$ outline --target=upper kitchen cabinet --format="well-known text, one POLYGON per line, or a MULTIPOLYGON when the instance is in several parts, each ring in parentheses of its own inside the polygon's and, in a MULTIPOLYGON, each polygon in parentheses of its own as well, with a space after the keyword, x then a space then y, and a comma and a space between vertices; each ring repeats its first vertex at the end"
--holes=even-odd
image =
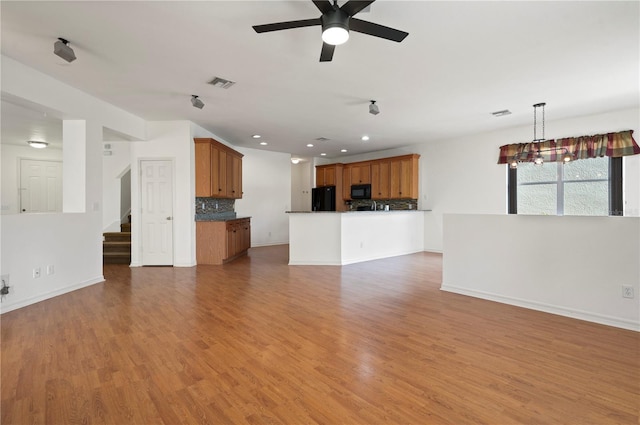
POLYGON ((334 186, 342 188, 343 164, 330 164, 328 165, 322 165, 316 166, 316 187, 327 186, 334 186))
POLYGON ((219 142, 211 138, 195 138, 195 149, 196 197, 230 198, 237 199, 242 198, 242 154, 219 142))
POLYGON ((367 162, 359 162, 350 164, 351 185, 364 184, 371 184, 371 163, 367 162))
POLYGON ((379 160, 371 163, 371 198, 375 200, 379 199, 384 200, 391 198, 390 191, 390 160, 379 160))
POLYGON ((389 158, 390 162, 390 198, 395 199, 418 199, 419 195, 418 186, 418 173, 419 159, 420 155, 415 154, 389 158))
POLYGON ((343 190, 342 188, 343 200, 346 201, 351 200, 351 164, 344 164, 343 171, 343 190))

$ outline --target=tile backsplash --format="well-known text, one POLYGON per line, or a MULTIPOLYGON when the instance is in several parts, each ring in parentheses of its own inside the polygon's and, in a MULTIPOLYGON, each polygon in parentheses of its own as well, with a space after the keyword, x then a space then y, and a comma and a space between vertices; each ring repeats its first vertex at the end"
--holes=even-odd
POLYGON ((205 214, 220 213, 233 212, 235 205, 235 199, 223 199, 204 197, 195 197, 195 206, 196 214, 205 214))
MULTIPOLYGON (((383 210, 385 205, 389 205, 390 210, 417 210, 418 199, 393 199, 391 200, 375 200, 376 204, 378 210, 383 210)), ((372 206, 374 200, 352 200, 350 207, 347 201, 347 210, 357 210, 358 207, 366 207, 368 208, 372 206)))

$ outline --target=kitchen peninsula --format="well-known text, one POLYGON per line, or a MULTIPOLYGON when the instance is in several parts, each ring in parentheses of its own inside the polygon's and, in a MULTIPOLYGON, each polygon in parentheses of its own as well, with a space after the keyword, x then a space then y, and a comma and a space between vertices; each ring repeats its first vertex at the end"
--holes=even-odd
POLYGON ((323 212, 289 212, 289 233, 290 237, 289 254, 289 265, 343 265, 424 251, 424 212, 417 210, 393 210, 391 211, 323 212))

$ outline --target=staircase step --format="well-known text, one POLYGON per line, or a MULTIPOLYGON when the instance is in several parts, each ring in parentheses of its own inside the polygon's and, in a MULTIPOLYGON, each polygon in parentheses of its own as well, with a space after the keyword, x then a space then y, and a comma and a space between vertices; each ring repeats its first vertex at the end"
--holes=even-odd
POLYGON ((121 241, 130 241, 131 239, 131 232, 107 232, 103 233, 103 234, 105 242, 109 242, 114 241, 112 242, 121 241))
POLYGON ((131 260, 130 253, 123 253, 103 252, 103 263, 114 264, 130 264, 131 260))
POLYGON ((130 255, 131 249, 131 241, 104 241, 103 244, 103 252, 116 253, 125 253, 130 255))
POLYGON ((121 227, 121 232, 131 232, 131 223, 123 223, 119 226, 121 227))

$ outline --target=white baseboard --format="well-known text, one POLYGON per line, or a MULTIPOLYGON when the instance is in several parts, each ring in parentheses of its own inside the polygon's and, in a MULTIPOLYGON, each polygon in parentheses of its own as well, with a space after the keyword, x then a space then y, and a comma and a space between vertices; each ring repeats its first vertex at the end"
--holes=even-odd
POLYGON ((276 242, 272 242, 260 244, 255 244, 250 247, 252 248, 261 247, 274 246, 283 245, 287 245, 290 243, 287 241, 274 241, 276 242))
POLYGON ((106 281, 101 274, 100 276, 81 282, 77 284, 53 291, 43 294, 42 294, 9 304, 0 303, 0 314, 2 314, 40 302, 61 295, 89 286, 106 281))
POLYGON ((599 314, 575 309, 528 300, 522 299, 481 291, 472 290, 452 285, 443 284, 440 289, 449 292, 516 306, 577 319, 620 328, 640 332, 640 323, 628 319, 599 314))

